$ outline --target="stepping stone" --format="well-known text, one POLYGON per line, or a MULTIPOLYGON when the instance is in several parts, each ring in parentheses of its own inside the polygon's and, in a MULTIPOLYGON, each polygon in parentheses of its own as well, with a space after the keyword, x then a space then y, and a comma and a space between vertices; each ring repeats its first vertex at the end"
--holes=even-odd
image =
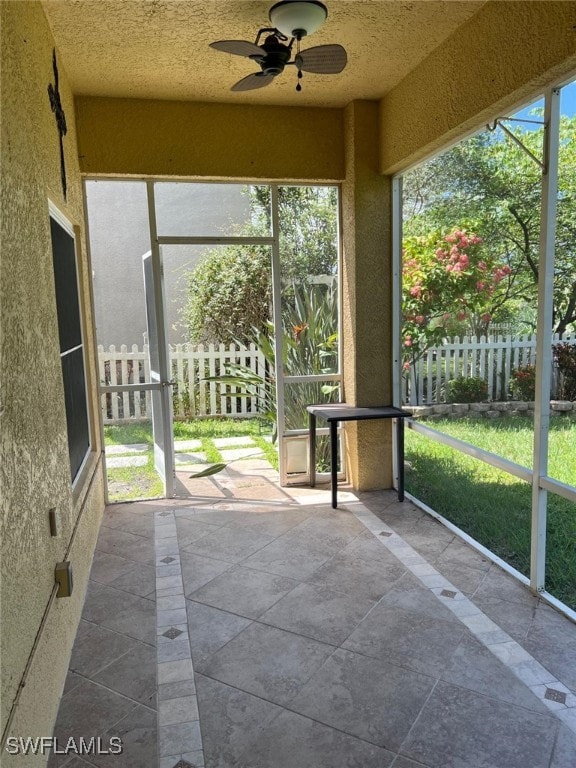
POLYGON ((175 440, 174 443, 175 451, 178 452, 195 451, 202 448, 202 441, 198 439, 194 439, 192 440, 175 440))
POLYGON ((220 451, 224 461, 231 461, 248 457, 252 457, 261 456, 262 452, 255 444, 253 447, 224 450, 220 451))
POLYGON ((251 437, 247 436, 242 437, 216 438, 213 441, 215 446, 219 449, 228 447, 237 446, 241 446, 250 445, 252 441, 251 437))
POLYGON ((107 469, 145 466, 148 462, 148 458, 145 456, 118 456, 107 459, 106 463, 107 469))
POLYGON ((123 445, 111 445, 105 447, 105 451, 107 455, 114 455, 132 453, 140 453, 145 452, 151 447, 147 444, 125 444, 123 445))
POLYGON ((203 453, 175 453, 175 461, 176 465, 206 464, 207 462, 206 455, 203 453))

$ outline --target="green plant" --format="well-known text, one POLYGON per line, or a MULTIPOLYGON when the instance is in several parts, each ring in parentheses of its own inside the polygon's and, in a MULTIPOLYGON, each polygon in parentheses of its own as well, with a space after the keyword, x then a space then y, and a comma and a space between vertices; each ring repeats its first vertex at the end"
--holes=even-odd
MULTIPOLYGON (((283 368, 286 375, 314 375, 331 374, 337 371, 337 305, 334 287, 296 284, 291 287, 289 297, 284 307, 282 343, 283 368)), ((256 373, 246 366, 236 363, 228 363, 225 374, 205 379, 217 382, 223 387, 231 386, 240 390, 234 393, 234 397, 251 397, 257 400, 258 413, 273 424, 273 440, 277 438, 277 409, 275 367, 275 346, 274 325, 268 320, 265 333, 254 327, 251 340, 262 352, 266 361, 266 371, 262 374, 256 373)), ((284 413, 286 429, 301 429, 307 426, 306 404, 337 401, 340 387, 336 384, 317 382, 305 382, 286 385, 284 389, 284 413)), ((324 465, 323 449, 320 445, 318 452, 320 466, 324 465)))
POLYGON ((464 403, 482 402, 486 400, 488 391, 487 383, 481 377, 467 377, 461 376, 448 382, 446 388, 447 402, 464 403))
POLYGON ((527 364, 518 368, 512 372, 510 383, 510 391, 512 398, 516 400, 533 401, 535 398, 536 365, 527 364))
POLYGON ((576 400, 576 345, 566 343, 554 344, 553 351, 554 359, 560 373, 560 390, 559 395, 561 399, 570 400, 576 400))

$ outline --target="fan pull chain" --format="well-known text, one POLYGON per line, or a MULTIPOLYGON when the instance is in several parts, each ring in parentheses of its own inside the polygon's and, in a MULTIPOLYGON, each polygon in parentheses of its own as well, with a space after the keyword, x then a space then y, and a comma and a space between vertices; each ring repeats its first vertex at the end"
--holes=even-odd
MULTIPOLYGON (((302 90, 302 86, 300 82, 303 76, 301 69, 299 64, 297 64, 298 74, 297 73, 298 81, 296 87, 296 91, 299 92, 302 90)), ((299 36, 297 39, 297 52, 296 61, 299 62, 300 60, 300 56, 301 50, 300 48, 301 40, 299 36)))

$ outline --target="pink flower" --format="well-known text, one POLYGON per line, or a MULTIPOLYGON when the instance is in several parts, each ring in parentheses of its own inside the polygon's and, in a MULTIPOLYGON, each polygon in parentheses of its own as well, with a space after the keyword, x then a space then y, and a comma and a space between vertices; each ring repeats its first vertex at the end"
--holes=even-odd
POLYGON ((467 315, 467 313, 463 310, 459 310, 456 316, 457 318, 457 320, 462 321, 466 319, 467 315))
POLYGON ((486 286, 485 282, 479 281, 476 284, 476 290, 480 292, 485 290, 486 286))
POLYGON ((484 313, 481 317, 482 322, 486 323, 487 324, 491 321, 492 317, 493 316, 489 313, 484 313))
POLYGON ((478 261, 478 269, 483 272, 484 272, 487 270, 487 266, 485 262, 484 261, 480 261, 479 263, 478 261))
POLYGON ((412 343, 412 338, 409 336, 405 339, 404 344, 407 347, 411 347, 413 342, 412 343))
POLYGON ((468 254, 462 254, 459 259, 460 265, 464 268, 466 268, 469 264, 469 259, 467 255, 468 254))
POLYGON ((420 285, 415 285, 417 286, 413 286, 410 290, 410 295, 417 298, 420 298, 422 291, 422 289, 420 285))
POLYGON ((410 368, 410 363, 408 362, 404 362, 403 366, 403 370, 408 371, 410 368))
POLYGON ((415 317, 414 320, 416 324, 421 325, 425 322, 425 318, 423 315, 419 315, 415 317))

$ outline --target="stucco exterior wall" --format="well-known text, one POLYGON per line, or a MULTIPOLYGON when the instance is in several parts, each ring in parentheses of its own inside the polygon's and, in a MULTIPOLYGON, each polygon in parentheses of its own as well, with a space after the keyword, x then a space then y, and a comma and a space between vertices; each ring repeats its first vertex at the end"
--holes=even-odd
MULTIPOLYGON (((391 302, 392 298, 390 178, 381 176, 378 171, 378 145, 379 123, 377 102, 357 101, 348 106, 345 113, 346 159, 346 177, 342 187, 343 242, 343 295, 342 304, 344 385, 346 401, 357 406, 387 405, 392 403, 391 366, 391 302)), ((346 424, 348 476, 355 488, 361 490, 391 487, 391 425, 387 420, 346 424)))
POLYGON ((439 150, 468 132, 479 128, 496 116, 504 114, 512 107, 538 93, 539 89, 576 70, 576 2, 498 2, 488 3, 381 100, 380 107, 380 168, 383 173, 395 173, 439 150))
MULTIPOLYGON (((2 125, 1 129, 2 207, 0 281, 0 391, 1 607, 1 721, 3 730, 12 712, 11 735, 40 736, 51 734, 84 594, 103 503, 103 487, 99 459, 99 433, 94 429, 95 415, 91 410, 93 449, 85 474, 73 493, 71 486, 52 261, 48 202, 49 198, 76 227, 83 295, 88 306, 89 285, 83 234, 83 204, 77 156, 73 99, 61 69, 59 87, 69 129, 64 141, 69 200, 62 199, 58 134, 46 88, 55 81, 52 65, 53 41, 41 7, 37 2, 2 2, 1 7, 2 125), (72 598, 51 601, 55 564, 65 558, 75 527, 76 532, 69 556, 74 569, 75 586, 72 598), (55 507, 60 517, 60 535, 51 538, 48 512, 55 507), (28 664, 26 686, 18 694, 28 664)), ((87 305, 85 338, 89 362, 87 380, 95 381, 90 313, 87 305)), ((4 752, 2 766, 41 764, 45 758, 11 758, 4 752)))
POLYGON ((334 181, 341 180, 344 172, 343 115, 340 109, 269 107, 180 102, 78 97, 76 103, 81 171, 87 174, 182 176, 193 178, 334 181))

